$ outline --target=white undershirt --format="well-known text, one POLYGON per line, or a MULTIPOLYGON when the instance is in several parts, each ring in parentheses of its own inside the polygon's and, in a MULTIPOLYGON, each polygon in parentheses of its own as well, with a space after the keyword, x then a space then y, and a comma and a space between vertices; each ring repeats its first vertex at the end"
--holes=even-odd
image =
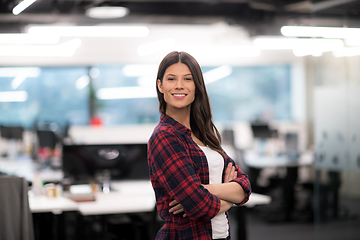
MULTIPOLYGON (((199 146, 204 153, 206 157, 208 162, 209 174, 209 183, 212 184, 221 184, 222 182, 222 175, 224 167, 224 160, 222 156, 216 151, 213 150, 208 147, 204 147, 199 145, 199 146)), ((228 229, 229 227, 227 218, 225 212, 218 215, 211 219, 212 229, 212 237, 213 239, 222 238, 226 238, 228 235, 228 229)))

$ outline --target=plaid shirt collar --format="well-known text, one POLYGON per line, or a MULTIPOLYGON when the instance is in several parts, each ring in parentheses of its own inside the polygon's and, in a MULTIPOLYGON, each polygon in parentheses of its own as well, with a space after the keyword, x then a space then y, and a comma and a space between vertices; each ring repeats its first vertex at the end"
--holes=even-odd
POLYGON ((160 123, 168 124, 172 126, 173 126, 176 131, 177 132, 182 135, 191 134, 191 130, 186 127, 182 124, 178 122, 171 117, 165 114, 162 114, 160 118, 160 123))

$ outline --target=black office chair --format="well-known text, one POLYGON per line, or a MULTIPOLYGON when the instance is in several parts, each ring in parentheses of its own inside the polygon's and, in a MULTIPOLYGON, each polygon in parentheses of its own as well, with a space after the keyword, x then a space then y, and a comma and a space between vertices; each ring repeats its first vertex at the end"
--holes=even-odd
POLYGON ((34 240, 34 235, 32 214, 29 207, 28 194, 28 182, 23 178, 12 176, 8 176, 0 176, 0 239, 13 240, 34 240))
POLYGON ((48 130, 37 130, 37 134, 39 142, 39 147, 46 147, 51 149, 55 149, 56 145, 59 140, 57 136, 54 131, 48 130))

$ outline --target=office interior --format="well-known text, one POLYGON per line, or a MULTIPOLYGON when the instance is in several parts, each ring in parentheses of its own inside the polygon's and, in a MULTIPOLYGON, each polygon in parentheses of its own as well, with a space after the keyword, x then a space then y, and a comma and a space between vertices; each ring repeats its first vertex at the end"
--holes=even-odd
POLYGON ((12 203, 10 210, 19 209, 12 200, 22 192, 22 201, 29 206, 30 216, 29 221, 13 219, 15 214, 6 215, 13 223, 0 216, 0 225, 10 228, 27 225, 29 229, 20 231, 31 239, 153 239, 162 222, 156 213, 155 201, 146 170, 146 143, 160 117, 155 87, 157 66, 169 51, 186 51, 195 57, 201 66, 210 99, 214 121, 222 136, 224 150, 235 160, 250 178, 254 195, 246 206, 234 207, 229 210, 232 239, 360 239, 360 191, 358 186, 360 176, 360 1, 352 0, 273 1, 257 0, 165 0, 161 1, 141 0, 117 1, 80 0, 26 1, 29 5, 24 9, 14 8, 20 2, 13 0, 0 1, 0 199, 5 198, 12 203))

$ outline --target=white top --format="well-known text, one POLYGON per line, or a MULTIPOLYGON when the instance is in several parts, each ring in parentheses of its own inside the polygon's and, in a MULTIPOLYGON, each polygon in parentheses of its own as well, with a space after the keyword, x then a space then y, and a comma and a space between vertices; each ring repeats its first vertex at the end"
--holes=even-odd
MULTIPOLYGON (((208 147, 199 146, 202 150, 207 158, 209 170, 209 183, 212 184, 221 184, 222 182, 222 175, 224 167, 224 160, 222 156, 216 151, 213 150, 208 147)), ((228 220, 224 212, 216 216, 212 219, 211 218, 212 230, 212 238, 215 239, 222 238, 226 238, 228 235, 229 226, 228 224, 228 220)))

